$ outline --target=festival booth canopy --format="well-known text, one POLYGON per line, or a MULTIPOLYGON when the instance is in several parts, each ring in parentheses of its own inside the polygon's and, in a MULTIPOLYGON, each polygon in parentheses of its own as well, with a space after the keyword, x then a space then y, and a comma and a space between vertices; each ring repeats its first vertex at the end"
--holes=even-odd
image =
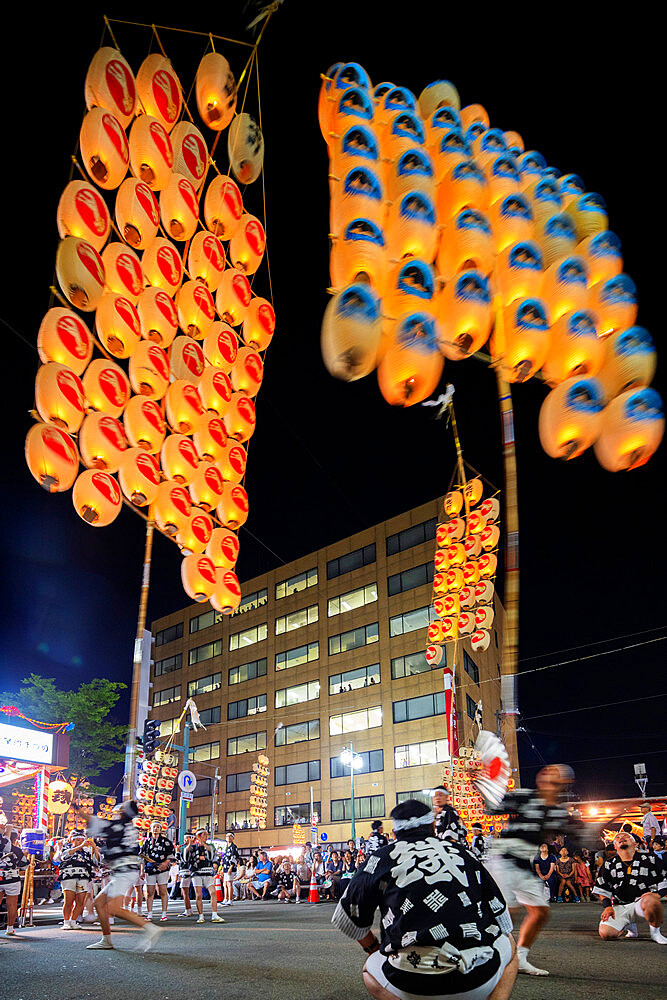
POLYGON ((37 729, 0 722, 0 787, 29 778, 42 769, 51 773, 63 770, 69 767, 69 734, 65 732, 47 732, 37 729))
POLYGON ((603 799, 572 802, 567 803, 568 810, 578 810, 581 814, 581 820, 589 822, 600 822, 608 819, 608 829, 605 834, 609 833, 613 836, 626 823, 632 824, 633 831, 641 835, 642 831, 642 821, 644 813, 641 808, 642 803, 650 802, 654 814, 659 821, 664 821, 667 817, 667 796, 659 797, 639 797, 615 799, 603 799))

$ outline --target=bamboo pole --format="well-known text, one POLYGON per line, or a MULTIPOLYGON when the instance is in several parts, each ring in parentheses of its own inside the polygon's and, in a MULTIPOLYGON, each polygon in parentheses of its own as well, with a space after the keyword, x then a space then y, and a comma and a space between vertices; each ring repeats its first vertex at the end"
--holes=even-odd
POLYGON ((128 736, 126 754, 126 762, 123 791, 123 801, 133 798, 135 781, 138 702, 143 649, 143 634, 145 629, 148 593, 149 589, 154 527, 154 522, 149 519, 146 525, 145 549, 136 637, 134 648, 133 671, 128 736))

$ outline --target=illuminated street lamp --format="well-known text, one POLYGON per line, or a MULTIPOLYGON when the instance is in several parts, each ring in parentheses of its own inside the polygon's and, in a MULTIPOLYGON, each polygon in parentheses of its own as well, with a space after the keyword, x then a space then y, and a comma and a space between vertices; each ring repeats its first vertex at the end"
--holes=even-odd
POLYGON ((344 766, 350 767, 351 787, 351 838, 355 841, 355 818, 354 795, 354 772, 363 766, 363 758, 354 752, 352 743, 341 751, 339 759, 344 766))

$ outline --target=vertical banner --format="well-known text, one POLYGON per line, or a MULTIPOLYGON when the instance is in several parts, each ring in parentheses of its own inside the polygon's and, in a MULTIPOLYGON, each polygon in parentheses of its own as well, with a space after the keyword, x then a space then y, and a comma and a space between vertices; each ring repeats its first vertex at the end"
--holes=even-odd
POLYGON ((445 667, 443 671, 444 681, 446 714, 447 730, 447 734, 450 758, 458 757, 459 751, 457 727, 456 704, 454 677, 453 669, 445 667))
POLYGON ((48 831, 49 827, 48 797, 49 775, 46 768, 42 768, 35 774, 34 783, 34 799, 33 822, 35 828, 42 827, 48 831))

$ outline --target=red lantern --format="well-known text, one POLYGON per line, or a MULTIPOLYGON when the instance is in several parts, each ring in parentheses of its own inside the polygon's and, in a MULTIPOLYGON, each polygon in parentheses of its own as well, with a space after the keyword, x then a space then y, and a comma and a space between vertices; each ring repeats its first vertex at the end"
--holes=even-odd
POLYGON ((231 261, 234 267, 247 275, 255 273, 260 265, 264 255, 266 242, 265 232, 262 224, 255 216, 245 214, 242 218, 238 230, 231 239, 229 248, 231 261))
POLYGON ((225 483, 222 499, 216 510, 218 516, 223 526, 235 530, 239 528, 246 522, 249 512, 249 507, 247 493, 242 486, 231 483, 225 483))
POLYGON ((91 413, 85 417, 79 432, 78 442, 82 460, 86 467, 101 469, 111 473, 116 472, 128 446, 123 427, 117 419, 106 414, 100 413, 91 413))
POLYGON ((50 424, 37 423, 30 428, 26 438, 25 447, 26 462, 33 477, 42 487, 50 492, 62 492, 72 487, 79 470, 79 457, 75 443, 65 432, 50 424))
POLYGON ((465 538, 464 547, 466 557, 466 561, 473 559, 479 556, 482 548, 481 543, 480 536, 476 534, 477 535, 470 535, 465 538))
POLYGON ((142 267, 145 279, 148 284, 162 289, 172 298, 180 288, 183 276, 183 264, 180 256, 170 241, 161 237, 157 237, 152 244, 144 253, 142 257, 142 267))
POLYGON ((230 379, 221 369, 206 367, 199 381, 199 394, 204 410, 221 417, 225 416, 228 412, 233 393, 230 379))
POLYGON ((88 182, 76 180, 69 183, 62 192, 57 211, 57 223, 59 235, 63 238, 68 235, 82 238, 92 245, 99 253, 109 236, 111 222, 107 206, 97 190, 88 182))
POLYGON ((161 450, 161 466, 167 479, 172 479, 183 485, 187 485, 192 481, 199 464, 199 457, 192 441, 187 437, 181 434, 169 434, 165 440, 161 450))
POLYGON ((493 578, 495 576, 497 568, 497 556, 492 553, 486 553, 481 556, 478 562, 479 574, 480 579, 484 580, 493 578))
POLYGON ((105 280, 106 290, 127 297, 136 305, 144 286, 143 272, 139 258, 128 246, 119 242, 113 242, 108 244, 102 254, 102 259, 105 269, 105 280))
POLYGON ((224 483, 222 475, 215 465, 202 463, 199 467, 189 487, 190 494, 195 505, 209 512, 215 508, 221 499, 224 483))
POLYGON ((224 614, 232 614, 239 607, 241 599, 241 588, 237 577, 235 573, 229 570, 216 569, 216 586, 214 592, 210 598, 211 605, 216 610, 224 614))
POLYGON ((144 114, 158 120, 167 132, 171 131, 179 117, 182 105, 182 96, 181 85, 169 60, 160 53, 153 53, 145 58, 138 71, 136 78, 136 89, 144 114))
POLYGON ((96 314, 96 330, 101 341, 106 348, 115 358, 130 358, 141 341, 141 328, 138 314, 132 302, 124 296, 107 292, 101 298, 96 314))
POLYGON ((227 60, 221 53, 209 52, 201 60, 198 67, 195 81, 197 106, 202 119, 207 126, 217 132, 224 130, 230 123, 234 115, 237 99, 237 87, 234 75, 227 60))
POLYGON ((186 489, 173 481, 168 480, 161 483, 158 488, 156 496, 151 508, 151 516, 156 522, 159 529, 171 536, 175 535, 187 525, 192 511, 191 499, 186 489))
POLYGON ((97 107, 104 108, 112 112, 126 129, 135 114, 136 90, 135 80, 130 66, 118 50, 105 45, 96 52, 88 68, 84 88, 86 105, 89 109, 97 107))
POLYGON ((108 473, 95 470, 85 470, 78 477, 74 483, 72 495, 73 503, 76 511, 83 520, 96 527, 106 526, 113 522, 120 512, 122 505, 121 491, 115 479, 108 473))
POLYGON ((132 447, 138 447, 155 455, 159 451, 164 440, 166 432, 166 425, 160 408, 155 401, 137 396, 133 396, 127 404, 123 417, 125 432, 132 447))
MULTIPOLYGON (((193 435, 193 440, 196 450, 204 461, 219 463, 225 453, 225 448, 227 436, 223 420, 215 416, 211 417, 207 415, 193 435)), ((223 471, 223 478, 230 478, 225 476, 223 471)))
POLYGON ((198 340, 204 339, 210 330, 215 319, 215 306, 210 292, 201 281, 188 281, 183 285, 178 294, 176 301, 178 311, 179 325, 184 332, 198 340))
POLYGON ((247 459, 247 454, 246 450, 242 444, 228 437, 221 455, 216 461, 218 466, 225 481, 236 483, 240 483, 245 475, 247 459))
POLYGON ((457 517, 452 519, 446 524, 447 534, 450 542, 459 541, 464 537, 466 525, 464 518, 457 517))
POLYGON ((233 569, 238 559, 239 551, 239 540, 235 533, 225 528, 215 528, 206 549, 206 553, 217 568, 228 570, 233 569))
POLYGON ((145 249, 150 246, 157 234, 160 219, 157 201, 149 186, 143 181, 128 177, 121 185, 116 196, 115 213, 117 226, 126 242, 135 249, 145 249))
POLYGON ((187 594, 198 603, 208 600, 213 594, 216 584, 216 569, 211 559, 206 556, 195 554, 184 557, 181 566, 181 573, 183 586, 187 594))
POLYGON ((182 175, 191 182, 195 190, 199 191, 206 175, 208 164, 208 152, 206 143, 202 134, 196 126, 188 121, 182 120, 176 125, 171 133, 171 138, 174 157, 174 171, 182 175))
POLYGON ((223 175, 215 177, 207 189, 204 205, 204 213, 206 226, 213 234, 225 240, 231 240, 239 230, 243 213, 243 204, 241 194, 235 182, 227 176, 223 175))
POLYGON ((170 367, 168 359, 164 351, 156 344, 149 341, 141 341, 138 347, 130 359, 129 370, 130 379, 134 392, 153 400, 162 399, 167 391, 170 375, 170 367))
POLYGON ((88 328, 76 313, 61 307, 54 307, 47 312, 43 319, 38 332, 37 347, 40 358, 44 363, 51 361, 64 365, 74 372, 77 376, 81 376, 92 356, 93 340, 88 328))
POLYGON ((480 513, 485 519, 487 524, 495 523, 498 519, 500 514, 500 503, 496 497, 485 499, 480 507, 480 513))
POLYGON ((244 347, 239 353, 231 374, 231 382, 235 392, 242 392, 251 397, 255 396, 259 390, 263 377, 263 363, 260 355, 250 347, 244 347))
POLYGON ((203 553, 210 539, 213 529, 213 522, 210 516, 200 508, 193 507, 189 518, 185 526, 178 532, 176 539, 184 554, 203 553))
POLYGON ((142 507, 151 503, 155 500, 160 482, 160 469, 154 456, 138 448, 128 450, 120 462, 119 471, 119 477, 121 488, 125 496, 134 504, 142 507))
POLYGON ((486 630, 480 629, 473 632, 471 638, 471 646, 474 651, 480 650, 481 651, 485 651, 490 646, 490 633, 486 630))
POLYGON ((204 408, 195 384, 184 379, 178 379, 170 384, 166 394, 166 415, 168 424, 176 431, 182 434, 191 434, 199 427, 203 420, 204 408))
POLYGON ((178 318, 175 306, 168 294, 162 289, 158 287, 148 287, 140 294, 138 302, 138 311, 142 337, 153 342, 163 348, 168 348, 174 339, 178 326, 178 318))
MULTIPOLYGON (((254 432, 256 423, 256 416, 255 405, 250 397, 241 392, 235 392, 232 396, 228 407, 224 415, 225 425, 229 436, 239 441, 244 442, 248 440, 254 432)), ((215 374, 219 377, 223 374, 219 372, 215 374)))
POLYGON ((41 419, 73 434, 78 430, 84 417, 84 390, 81 381, 76 374, 64 365, 49 361, 38 369, 35 386, 36 407, 41 419))
POLYGON ((201 280, 211 292, 215 291, 220 283, 225 267, 225 252, 218 238, 210 232, 200 231, 194 237, 191 243, 188 258, 188 267, 191 280, 201 280))
POLYGON ((103 358, 93 360, 88 366, 83 377, 83 386, 87 403, 92 409, 104 412, 114 417, 119 417, 123 411, 131 395, 130 382, 121 368, 114 363, 103 358))
POLYGON ((238 353, 238 338, 229 324, 222 321, 215 321, 203 343, 204 356, 208 364, 220 369, 226 373, 230 374, 238 353))
POLYGON ((112 114, 100 108, 96 108, 88 112, 83 121, 80 132, 80 149, 84 166, 90 177, 103 189, 110 190, 118 188, 126 174, 129 164, 129 147, 125 133, 121 124, 112 114))
POLYGON ((178 379, 186 379, 197 383, 205 368, 204 354, 200 345, 189 336, 179 335, 173 342, 170 353, 170 365, 173 376, 178 379))
POLYGON ((499 527, 494 524, 488 524, 482 531, 480 536, 482 548, 486 551, 491 551, 497 547, 499 541, 500 533, 499 527))
POLYGON ((168 183, 161 193, 160 198, 160 215, 163 226, 170 237, 178 241, 185 241, 191 238, 195 233, 199 218, 199 200, 193 184, 183 175, 173 172, 168 183))
POLYGON ((473 607, 475 603, 475 590, 471 587, 465 586, 461 588, 459 593, 460 599, 460 605, 462 609, 467 610, 473 607))
POLYGON ((152 191, 159 191, 166 186, 171 176, 173 164, 173 151, 169 136, 165 128, 156 118, 143 114, 134 121, 129 138, 130 160, 130 168, 134 176, 147 184, 152 191))
POLYGON ((77 308, 89 312, 96 309, 102 295, 105 279, 105 270, 102 260, 93 246, 82 239, 73 236, 64 238, 59 244, 56 259, 56 272, 59 284, 67 300, 77 308))

